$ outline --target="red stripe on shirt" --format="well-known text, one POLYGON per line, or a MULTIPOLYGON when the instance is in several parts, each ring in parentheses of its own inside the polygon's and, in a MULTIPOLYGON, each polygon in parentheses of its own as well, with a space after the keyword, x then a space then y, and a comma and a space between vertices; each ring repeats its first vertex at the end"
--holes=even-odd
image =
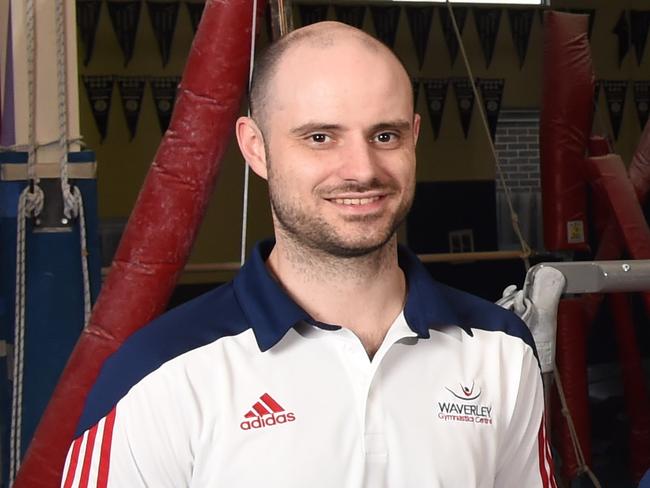
POLYGON ((550 443, 547 438, 546 434, 545 423, 544 426, 545 440, 546 448, 546 452, 549 474, 550 480, 552 488, 557 488, 556 481, 554 475, 554 470, 555 472, 554 466, 550 443))
POLYGON ((97 488, 106 488, 108 485, 108 477, 110 466, 110 459, 112 440, 113 431, 116 413, 116 409, 114 409, 106 416, 104 426, 100 455, 97 484, 97 488))
POLYGON ((548 472, 546 468, 546 460, 547 456, 546 454, 547 446, 546 448, 545 429, 545 420, 542 414, 542 419, 539 430, 538 435, 538 460, 540 472, 542 483, 543 488, 551 488, 548 472))
POLYGON ((79 488, 88 488, 89 478, 95 439, 97 432, 97 425, 95 425, 88 433, 86 446, 81 476, 79 484, 79 488))
POLYGON ((265 404, 271 408, 274 413, 278 413, 284 411, 284 410, 268 393, 264 393, 260 398, 265 404))
POLYGON ((81 446, 83 439, 83 434, 73 442, 71 455, 66 477, 64 483, 63 488, 71 488, 76 472, 79 456, 81 446))

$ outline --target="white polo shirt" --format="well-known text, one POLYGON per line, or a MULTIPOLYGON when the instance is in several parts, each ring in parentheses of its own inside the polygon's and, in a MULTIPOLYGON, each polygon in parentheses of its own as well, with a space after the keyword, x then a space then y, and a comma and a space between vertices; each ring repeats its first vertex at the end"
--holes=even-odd
POLYGON ((395 321, 371 362, 358 338, 348 329, 316 323, 286 295, 266 270, 264 262, 273 245, 269 242, 260 245, 234 281, 167 313, 135 334, 107 361, 88 400, 66 462, 62 487, 249 488, 262 486, 282 488, 554 487, 551 458, 543 426, 543 396, 540 374, 532 339, 525 326, 516 316, 488 302, 437 283, 410 252, 400 249, 400 265, 407 275, 408 293, 405 309, 395 321))

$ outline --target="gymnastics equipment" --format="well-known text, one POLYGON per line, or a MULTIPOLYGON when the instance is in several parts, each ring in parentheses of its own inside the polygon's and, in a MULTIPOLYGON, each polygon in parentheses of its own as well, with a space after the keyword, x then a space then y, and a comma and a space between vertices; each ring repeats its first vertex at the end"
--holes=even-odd
POLYGON ((250 0, 208 0, 188 58, 171 122, 155 157, 119 245, 111 271, 104 284, 89 323, 78 341, 39 425, 14 484, 15 488, 58 487, 66 454, 87 394, 107 356, 116 350, 125 338, 162 312, 189 253, 218 173, 221 159, 228 143, 240 105, 249 68, 253 13, 250 0))

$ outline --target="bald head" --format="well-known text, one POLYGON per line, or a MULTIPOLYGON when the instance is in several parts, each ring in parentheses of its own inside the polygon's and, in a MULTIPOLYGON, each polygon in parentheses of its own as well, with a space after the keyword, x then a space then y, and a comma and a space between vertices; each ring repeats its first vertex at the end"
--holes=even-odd
MULTIPOLYGON (((403 65, 396 55, 381 42, 364 32, 360 30, 342 23, 329 21, 313 24, 293 31, 268 47, 255 65, 250 92, 250 104, 251 116, 256 121, 263 132, 267 131, 268 112, 271 108, 276 88, 276 74, 282 69, 288 56, 311 56, 315 53, 325 55, 327 50, 334 48, 348 45, 367 50, 371 54, 400 71, 404 82, 409 84, 409 77, 403 65)), ((290 69, 295 70, 300 62, 292 62, 290 69)), ((372 77, 372 72, 367 74, 372 77)))

